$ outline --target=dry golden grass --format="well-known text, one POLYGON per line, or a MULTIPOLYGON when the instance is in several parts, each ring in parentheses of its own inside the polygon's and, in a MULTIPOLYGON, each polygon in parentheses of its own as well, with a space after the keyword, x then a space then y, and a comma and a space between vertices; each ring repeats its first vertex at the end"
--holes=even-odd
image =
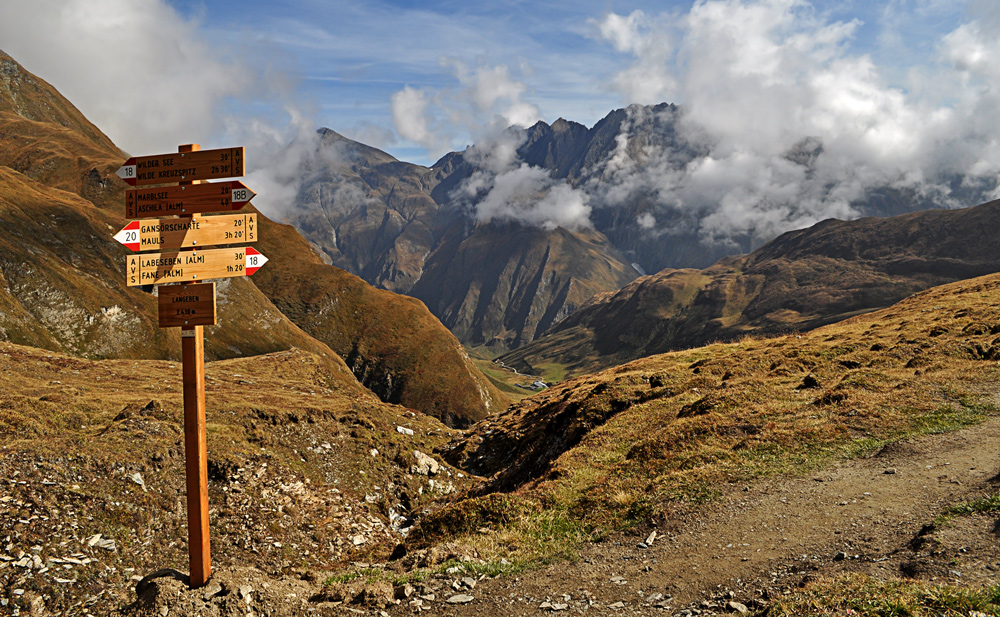
MULTIPOLYGON (((601 373, 565 382, 476 427, 470 437, 445 449, 445 456, 493 477, 485 490, 514 490, 511 499, 540 504, 567 522, 565 538, 582 539, 594 530, 624 528, 689 503, 705 501, 753 479, 774 474, 802 474, 838 457, 866 456, 888 442, 913 435, 947 431, 974 424, 995 413, 1000 396, 1000 276, 993 275, 928 290, 881 311, 860 316, 798 336, 753 338, 642 359, 601 373)), ((526 534, 516 546, 537 555, 537 541, 526 534)), ((529 530, 533 523, 520 520, 511 527, 529 530)))

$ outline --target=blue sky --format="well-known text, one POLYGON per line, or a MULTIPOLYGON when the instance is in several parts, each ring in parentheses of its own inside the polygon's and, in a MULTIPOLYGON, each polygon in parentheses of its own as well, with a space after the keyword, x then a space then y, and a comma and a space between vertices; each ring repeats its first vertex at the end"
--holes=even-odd
MULTIPOLYGON (((406 87, 460 99, 456 62, 471 71, 479 67, 506 67, 509 78, 525 87, 518 99, 537 107, 540 118, 550 122, 562 116, 591 126, 613 109, 633 102, 650 103, 659 101, 632 100, 611 82, 633 59, 615 48, 601 34, 598 23, 610 14, 628 16, 638 11, 663 23, 682 19, 692 9, 692 1, 624 2, 614 0, 569 2, 506 1, 500 2, 364 2, 292 0, 279 2, 168 0, 179 14, 200 24, 200 31, 211 40, 252 42, 275 56, 277 62, 295 81, 298 95, 314 109, 316 122, 385 149, 404 159, 429 164, 438 154, 399 134, 392 117, 392 96, 406 87)), ((897 0, 886 2, 849 0, 801 2, 793 9, 807 17, 829 23, 856 23, 856 29, 847 42, 847 54, 871 56, 889 83, 905 88, 911 67, 932 64, 941 38, 970 17, 976 8, 964 2, 933 0, 897 0)), ((476 137, 470 130, 458 129, 438 149, 459 148, 476 137)))
POLYGON ((543 227, 587 228, 593 209, 627 204, 636 191, 654 198, 656 207, 636 221, 650 233, 669 233, 659 213, 687 209, 698 212, 700 233, 711 243, 748 235, 763 239, 831 217, 852 219, 869 190, 887 186, 903 188, 948 207, 967 206, 948 184, 957 173, 988 198, 1000 197, 1000 4, 995 0, 711 0, 448 1, 244 0, 0 0, 0 48, 58 89, 126 152, 137 155, 171 151, 183 143, 247 147, 248 182, 262 196, 258 204, 274 216, 297 206, 303 164, 318 151, 316 129, 327 127, 413 163, 429 165, 447 152, 473 144, 489 195, 474 206, 480 219, 508 218, 543 227), (593 186, 570 186, 516 159, 516 145, 504 128, 564 118, 591 126, 614 109, 663 102, 679 103, 678 132, 702 155, 678 169, 664 148, 628 149, 630 126, 648 112, 631 108, 614 151, 598 164, 600 181, 593 186), (809 167, 790 163, 789 152, 818 151, 809 167))
MULTIPOLYGON (((766 4, 780 7, 803 22, 854 23, 853 33, 842 42, 844 55, 870 55, 887 84, 905 89, 913 68, 933 65, 943 36, 983 12, 997 13, 991 2, 930 0, 846 1, 771 0, 651 1, 585 0, 576 2, 522 1, 359 2, 308 0, 104 0, 88 3, 86 13, 73 11, 68 0, 39 0, 30 3, 8 2, 0 10, 0 47, 65 92, 103 127, 115 125, 114 110, 107 102, 91 104, 83 91, 81 64, 113 57, 110 50, 92 49, 104 44, 120 55, 128 52, 129 45, 157 44, 169 54, 172 48, 199 49, 185 60, 196 64, 200 55, 221 67, 216 81, 240 76, 243 85, 210 85, 197 112, 236 115, 270 114, 272 123, 281 124, 281 109, 291 103, 314 122, 370 143, 410 161, 429 163, 446 148, 460 148, 476 137, 476 124, 486 125, 512 103, 510 87, 516 89, 516 102, 536 108, 538 118, 551 122, 562 116, 591 126, 611 110, 632 102, 651 103, 615 84, 616 77, 636 63, 636 54, 616 48, 599 27, 611 14, 625 18, 641 11, 647 31, 676 29, 698 6, 717 2, 723 5, 766 4), (393 115, 393 96, 406 88, 424 96, 426 117, 453 126, 421 144, 405 135, 393 115), (497 76, 502 66, 500 98, 491 104, 475 103, 474 84, 497 76), (82 22, 94 35, 77 39, 66 33, 82 22), (131 40, 111 31, 117 21, 134 32, 131 40), (160 29, 144 42, 142 29, 160 29), (99 36, 102 22, 109 31, 99 36)), ((107 129, 125 148, 148 147, 148 141, 117 135, 114 126, 107 129)), ((168 64, 148 67, 149 74, 164 70, 166 79, 175 78, 168 64)), ((683 102, 679 91, 670 102, 683 102)))
MULTIPOLYGON (((180 143, 201 143, 204 147, 247 146, 249 166, 260 165, 260 187, 270 188, 273 204, 293 203, 300 154, 286 145, 311 143, 319 126, 329 128, 411 162, 429 165, 444 153, 474 144, 495 145, 503 127, 566 118, 591 126, 612 110, 632 104, 679 103, 684 111, 681 129, 708 154, 679 171, 646 163, 642 172, 633 161, 613 160, 622 187, 643 186, 667 207, 707 208, 715 213, 702 221, 706 236, 764 230, 764 236, 831 217, 856 216, 851 203, 873 187, 892 185, 951 199, 944 177, 958 172, 991 187, 1000 175, 1000 4, 994 0, 648 0, 371 2, 303 0, 88 0, 0 0, 0 48, 55 86, 128 153, 170 152, 180 143), (824 147, 816 169, 807 176, 788 166, 787 154, 805 139, 824 147)), ((493 181, 515 195, 540 189, 567 197, 535 217, 535 224, 584 226, 596 193, 572 194, 536 170, 522 170, 517 161, 503 160, 493 181)))

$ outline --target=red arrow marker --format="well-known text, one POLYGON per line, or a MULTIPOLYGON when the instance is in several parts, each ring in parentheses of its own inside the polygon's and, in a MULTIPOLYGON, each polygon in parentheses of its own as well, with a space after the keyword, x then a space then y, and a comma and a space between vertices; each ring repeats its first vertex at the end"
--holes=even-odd
POLYGON ((138 251, 140 248, 140 221, 132 221, 125 227, 116 234, 113 238, 117 241, 133 251, 138 251))
POLYGON ((269 260, 255 249, 251 247, 246 248, 245 268, 247 276, 251 276, 269 260))

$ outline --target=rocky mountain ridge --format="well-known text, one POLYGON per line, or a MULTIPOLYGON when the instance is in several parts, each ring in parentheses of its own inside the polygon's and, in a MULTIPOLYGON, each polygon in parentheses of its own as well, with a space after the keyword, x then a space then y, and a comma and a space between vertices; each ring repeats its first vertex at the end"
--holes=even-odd
POLYGON ((888 305, 924 289, 953 281, 1000 271, 1000 254, 995 250, 991 231, 1000 227, 1000 200, 965 209, 925 211, 886 218, 865 218, 852 221, 828 220, 806 229, 784 234, 749 255, 725 259, 706 269, 667 270, 640 278, 615 293, 604 295, 550 329, 543 338, 501 357, 501 361, 529 372, 546 365, 561 365, 571 374, 579 374, 659 353, 752 335, 770 335, 807 330, 888 305))
MULTIPOLYGON (((124 224, 124 184, 114 173, 127 157, 51 86, 22 68, 10 56, 0 56, 0 340, 93 358, 178 358, 179 330, 158 328, 156 296, 125 286, 124 268, 126 249, 111 238, 124 224)), ((504 397, 472 364, 456 339, 417 301, 373 288, 347 272, 323 264, 310 246, 295 230, 259 216, 260 248, 272 262, 253 278, 229 279, 219 282, 219 325, 207 328, 206 355, 210 361, 300 348, 319 354, 348 357, 360 381, 389 400, 465 425, 506 404, 504 397), (424 371, 429 362, 443 372, 424 371)))
MULTIPOLYGON (((682 122, 683 109, 671 104, 616 109, 591 128, 561 118, 550 125, 541 121, 526 129, 514 128, 460 152, 450 152, 429 168, 402 162, 382 152, 322 128, 315 147, 302 154, 301 183, 294 207, 282 214, 334 263, 374 285, 420 298, 464 344, 499 354, 532 342, 557 321, 581 308, 591 294, 613 293, 640 275, 665 269, 706 268, 723 257, 750 252, 774 237, 764 230, 737 231, 716 239, 703 228, 715 205, 684 205, 682 197, 668 198, 666 184, 711 159, 711 151, 691 137, 682 122), (578 215, 564 219, 575 207, 578 215)), ((940 195, 887 185, 869 188, 849 205, 860 216, 892 216, 930 208, 948 208, 982 201, 989 188, 950 177, 939 179, 940 195)), ((806 137, 782 159, 809 177, 824 144, 806 137)))

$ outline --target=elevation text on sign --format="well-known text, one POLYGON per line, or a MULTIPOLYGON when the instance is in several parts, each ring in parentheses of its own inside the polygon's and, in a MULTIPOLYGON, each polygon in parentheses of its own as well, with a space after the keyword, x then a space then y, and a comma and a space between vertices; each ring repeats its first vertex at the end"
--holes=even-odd
POLYGON ((200 213, 233 211, 241 209, 257 194, 239 181, 222 182, 135 189, 126 191, 126 218, 144 218, 174 215, 190 215, 200 213))

